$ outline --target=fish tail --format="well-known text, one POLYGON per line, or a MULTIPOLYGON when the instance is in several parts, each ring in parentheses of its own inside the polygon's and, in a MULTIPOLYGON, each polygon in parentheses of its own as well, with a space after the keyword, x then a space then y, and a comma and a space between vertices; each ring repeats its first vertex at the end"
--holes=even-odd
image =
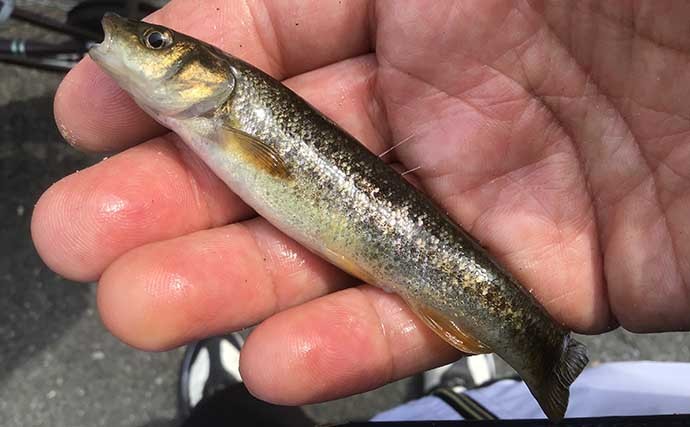
POLYGON ((544 412, 551 421, 560 421, 564 416, 567 408, 569 397, 569 387, 582 371, 587 364, 589 360, 586 353, 586 347, 581 343, 568 335, 559 358, 549 371, 541 378, 535 381, 525 381, 536 398, 544 412))

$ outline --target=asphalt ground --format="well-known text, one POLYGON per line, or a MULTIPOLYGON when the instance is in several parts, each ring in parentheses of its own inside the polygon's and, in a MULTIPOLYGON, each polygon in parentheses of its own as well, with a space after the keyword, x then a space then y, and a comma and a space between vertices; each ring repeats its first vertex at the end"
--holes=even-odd
MULTIPOLYGON (((29 225, 33 207, 40 194, 54 182, 67 175, 99 161, 101 157, 79 153, 63 142, 53 122, 52 99, 62 74, 0 64, 0 237, 0 412, 0 425, 8 427, 21 426, 96 426, 159 427, 176 425, 176 382, 183 349, 160 353, 146 353, 129 348, 110 335, 99 322, 95 301, 95 284, 77 284, 62 278, 47 269, 36 253, 30 240, 29 225)), ((690 361, 690 333, 637 335, 618 330, 604 335, 581 338, 589 346, 592 363, 627 360, 690 361)), ((366 419, 377 412, 416 396, 419 389, 419 379, 412 378, 392 384, 375 391, 329 403, 309 406, 305 410, 318 423, 328 423, 366 419)), ((49 34, 22 24, 13 23, 0 28, 0 37, 23 36, 48 39, 49 34)), ((50 2, 35 2, 34 6, 56 16, 64 12, 66 1, 60 9, 42 5, 50 2)))

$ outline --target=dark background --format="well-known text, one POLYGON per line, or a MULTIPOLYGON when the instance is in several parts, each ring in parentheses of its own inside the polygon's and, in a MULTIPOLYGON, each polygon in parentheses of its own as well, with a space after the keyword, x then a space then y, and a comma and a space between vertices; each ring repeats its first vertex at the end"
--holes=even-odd
MULTIPOLYGON (((0 64, 0 248, 0 424, 4 426, 174 426, 176 413, 176 380, 183 349, 162 353, 144 353, 127 347, 108 334, 99 321, 95 303, 95 284, 75 284, 58 276, 46 268, 37 255, 31 242, 29 225, 33 207, 40 194, 54 182, 66 175, 87 167, 101 158, 77 152, 62 140, 53 122, 52 99, 62 74, 0 64)), ((665 360, 690 362, 690 333, 635 335, 619 330, 602 336, 582 338, 589 347, 593 363, 617 360, 665 360)), ((327 404, 309 406, 306 411, 320 423, 365 419, 379 411, 414 397, 417 382, 408 379, 365 394, 327 404)), ((18 0, 17 5, 61 19, 76 1, 18 0)), ((55 41, 54 34, 11 21, 0 28, 0 38, 25 37, 55 41)))

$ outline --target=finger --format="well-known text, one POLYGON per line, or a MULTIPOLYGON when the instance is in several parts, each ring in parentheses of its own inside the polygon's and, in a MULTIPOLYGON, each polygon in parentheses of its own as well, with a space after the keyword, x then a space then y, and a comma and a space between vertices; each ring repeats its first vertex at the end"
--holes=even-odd
POLYGON ((261 218, 213 229, 201 231, 171 240, 145 245, 129 252, 113 263, 102 276, 98 289, 98 305, 104 324, 118 337, 132 346, 148 350, 161 350, 171 348, 196 339, 241 329, 255 324, 281 310, 351 284, 354 279, 316 256, 278 231, 261 218))
POLYGON ((59 86, 54 99, 54 113, 57 126, 64 139, 71 145, 83 151, 106 152, 117 151, 166 133, 168 131, 140 109, 132 99, 108 76, 94 62, 86 58, 68 73, 59 86))
MULTIPOLYGON (((360 0, 347 2, 333 1, 271 1, 233 2, 222 0, 212 0, 199 7, 198 3, 186 1, 173 1, 150 17, 151 21, 168 26, 213 44, 265 70, 277 78, 282 79, 365 53, 369 50, 369 38, 368 3, 360 0)), ((111 151, 134 145, 162 132, 162 128, 140 110, 88 57, 70 72, 56 93, 55 110, 56 120, 63 135, 73 145, 92 151, 111 151)))
POLYGON ((461 355, 442 341, 414 315, 398 297, 368 286, 363 286, 334 293, 277 314, 264 322, 251 334, 241 353, 240 368, 244 382, 253 394, 263 400, 282 405, 296 405, 333 399, 373 389, 392 381, 457 359, 461 355))
MULTIPOLYGON (((49 267, 68 278, 85 281, 97 279, 107 265, 126 252, 140 245, 235 221, 247 217, 251 211, 189 151, 181 144, 169 144, 174 137, 155 140, 128 150, 94 166, 64 179, 53 186, 41 197, 34 212, 32 231, 37 250, 49 267)), ((309 101, 342 123, 346 130, 372 146, 382 146, 382 136, 372 123, 381 123, 380 110, 372 106, 372 87, 376 66, 374 57, 366 56, 342 62, 292 79, 287 83, 304 94, 309 101)))
POLYGON ((187 149, 181 144, 172 143, 173 138, 157 138, 62 179, 47 190, 37 202, 32 219, 32 236, 38 253, 51 269, 72 280, 89 281, 97 279, 108 264, 127 251, 140 245, 245 218, 251 215, 251 210, 221 181, 187 149))
POLYGON ((370 51, 369 13, 371 4, 363 0, 356 0, 345 3, 335 0, 259 0, 240 2, 221 0, 205 1, 203 7, 185 0, 175 0, 152 17, 151 21, 168 26, 214 45, 251 63, 279 79, 283 79, 310 71, 351 57, 358 56, 370 51))

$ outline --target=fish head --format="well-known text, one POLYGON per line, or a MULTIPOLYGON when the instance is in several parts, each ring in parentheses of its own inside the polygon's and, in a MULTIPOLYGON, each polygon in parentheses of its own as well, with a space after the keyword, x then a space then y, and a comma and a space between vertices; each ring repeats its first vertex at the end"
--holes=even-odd
POLYGON ((111 13, 104 15, 102 22, 105 35, 103 42, 91 48, 89 54, 140 106, 154 117, 184 115, 199 115, 217 108, 233 93, 235 78, 226 60, 216 49, 211 46, 163 26, 127 19, 111 13))

